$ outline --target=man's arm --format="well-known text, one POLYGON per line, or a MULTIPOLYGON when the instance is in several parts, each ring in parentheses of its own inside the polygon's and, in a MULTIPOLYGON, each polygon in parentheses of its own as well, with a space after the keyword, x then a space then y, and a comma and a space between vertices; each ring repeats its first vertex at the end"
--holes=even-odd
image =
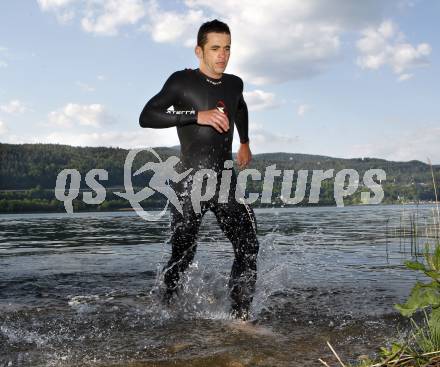
POLYGON ((249 142, 248 131, 248 111, 247 106, 245 100, 244 102, 243 94, 241 94, 238 104, 235 120, 235 124, 240 138, 240 143, 242 144, 247 143, 249 142))
POLYGON ((168 78, 160 92, 149 100, 144 107, 139 118, 139 123, 142 128, 166 128, 176 126, 185 126, 185 125, 197 123, 197 110, 192 113, 186 113, 182 114, 176 113, 171 113, 167 112, 167 109, 178 101, 178 92, 184 87, 179 77, 179 72, 175 72, 168 78))
POLYGON ((240 139, 240 145, 239 150, 237 154, 237 162, 240 168, 243 168, 248 165, 252 158, 252 155, 249 147, 248 124, 248 111, 246 103, 243 97, 243 83, 241 80, 242 89, 242 93, 239 100, 236 114, 235 119, 235 123, 240 139))

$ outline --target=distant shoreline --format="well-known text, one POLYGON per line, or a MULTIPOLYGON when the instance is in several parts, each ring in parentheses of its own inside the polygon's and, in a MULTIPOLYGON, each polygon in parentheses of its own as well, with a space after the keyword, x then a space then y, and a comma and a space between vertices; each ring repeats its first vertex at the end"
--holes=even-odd
MULTIPOLYGON (((353 204, 353 203, 344 205, 344 207, 339 207, 340 209, 348 207, 356 207, 363 206, 367 207, 382 206, 388 206, 399 205, 403 206, 408 205, 434 205, 438 204, 434 201, 421 201, 417 202, 399 202, 391 203, 369 204, 353 204)), ((335 205, 324 205, 288 205, 280 206, 282 205, 274 206, 254 206, 253 209, 280 209, 301 208, 324 207, 328 208, 330 207, 339 208, 335 205)), ((103 213, 134 212, 135 210, 129 206, 125 208, 120 208, 112 210, 78 210, 74 211, 74 214, 81 213, 103 213)), ((33 214, 67 214, 66 211, 41 211, 35 210, 33 211, 2 212, 0 212, 0 216, 4 215, 33 214)), ((163 208, 159 208, 157 209, 143 209, 148 212, 153 211, 159 211, 163 208)))

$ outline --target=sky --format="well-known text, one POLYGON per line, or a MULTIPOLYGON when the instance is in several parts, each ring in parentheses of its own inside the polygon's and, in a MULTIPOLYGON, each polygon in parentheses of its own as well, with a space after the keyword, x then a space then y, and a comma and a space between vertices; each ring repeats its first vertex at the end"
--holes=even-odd
MULTIPOLYGON (((244 82, 244 96, 249 109, 249 130, 250 146, 253 153, 282 152, 313 154, 344 158, 374 157, 398 161, 418 160, 440 164, 440 55, 440 38, 437 24, 440 14, 440 1, 436 0, 263 0, 224 1, 190 0, 183 1, 133 0, 1 0, 0 5, 0 143, 57 143, 78 146, 101 146, 131 148, 179 145, 176 128, 158 129, 142 129, 138 122, 140 112, 147 101, 158 92, 169 75, 177 70, 199 67, 194 51, 198 28, 203 22, 217 18, 229 24, 232 38, 231 57, 226 72, 240 76, 244 82)), ((232 150, 237 151, 239 142, 236 134, 232 150)))

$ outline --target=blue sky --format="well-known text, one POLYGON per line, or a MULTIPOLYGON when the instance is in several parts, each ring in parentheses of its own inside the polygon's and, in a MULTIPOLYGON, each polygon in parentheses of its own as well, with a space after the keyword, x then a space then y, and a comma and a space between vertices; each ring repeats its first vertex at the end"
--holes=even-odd
MULTIPOLYGON (((119 0, 43 0, 22 2, 6 0, 0 2, 0 141, 11 143, 41 142, 88 146, 116 146, 127 148, 175 145, 179 142, 174 128, 160 130, 140 129, 137 119, 146 101, 159 91, 167 77, 176 70, 199 66, 193 51, 197 30, 201 23, 216 17, 228 23, 232 32, 232 52, 227 72, 241 76, 245 83, 245 96, 250 112, 250 139, 252 152, 289 152, 326 155, 336 157, 374 157, 405 161, 416 159, 440 164, 440 151, 439 56, 440 42, 435 27, 440 15, 440 2, 433 0, 368 0, 360 2, 356 0, 314 0, 217 2, 202 0, 167 1, 119 0)), ((239 144, 234 138, 234 151, 239 144)))

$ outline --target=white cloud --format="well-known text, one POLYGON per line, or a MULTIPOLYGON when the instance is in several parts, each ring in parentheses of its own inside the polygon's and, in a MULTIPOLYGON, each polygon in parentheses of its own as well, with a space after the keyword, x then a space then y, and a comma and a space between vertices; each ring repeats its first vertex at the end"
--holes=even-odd
POLYGON ((82 126, 98 127, 105 123, 112 122, 113 118, 105 110, 104 106, 100 104, 81 105, 72 103, 70 103, 58 110, 48 113, 48 119, 51 124, 65 127, 82 126))
POLYGON ((85 83, 79 81, 78 80, 75 84, 79 87, 84 91, 88 92, 92 92, 95 91, 95 87, 89 85, 85 83))
POLYGON ((426 43, 421 43, 416 46, 412 45, 405 40, 405 35, 399 30, 397 25, 389 19, 381 23, 377 29, 369 27, 362 31, 362 38, 358 40, 357 45, 360 55, 357 60, 358 65, 362 68, 376 70, 383 66, 387 65, 391 67, 394 73, 398 75, 398 81, 408 80, 412 75, 406 72, 414 68, 430 65, 428 57, 431 53, 431 46, 426 43))
POLYGON ((76 0, 37 0, 38 4, 43 11, 47 12, 51 11, 55 14, 59 22, 63 24, 69 23, 75 16, 75 12, 73 9, 67 8, 68 5, 79 2, 76 0))
POLYGON ((11 100, 10 102, 6 104, 0 105, 0 110, 9 114, 20 114, 26 111, 27 109, 23 104, 23 103, 18 100, 11 100))
POLYGON ((191 9, 184 13, 180 12, 161 10, 156 0, 150 0, 147 5, 148 23, 141 29, 146 30, 150 33, 153 40, 157 42, 174 42, 179 40, 188 46, 194 46, 196 42, 196 35, 199 25, 204 21, 203 12, 202 10, 195 10, 191 9))
MULTIPOLYGON (((299 136, 292 136, 284 134, 274 133, 264 128, 265 124, 254 123, 250 123, 249 128, 249 136, 251 149, 254 154, 272 152, 288 152, 292 151, 292 146, 299 150, 302 149, 297 146, 301 143, 299 136)), ((233 147, 233 151, 237 151, 239 147, 239 139, 238 132, 234 131, 233 147)))
POLYGON ((6 123, 0 120, 0 135, 6 134, 8 130, 6 123))
POLYGON ((97 78, 98 80, 103 81, 107 80, 107 77, 103 75, 98 75, 97 78))
POLYGON ((142 0, 107 0, 103 2, 99 0, 96 4, 88 0, 88 8, 86 14, 81 21, 82 28, 86 31, 102 35, 114 35, 118 34, 119 28, 126 25, 135 25, 139 20, 145 16, 145 9, 142 0))
POLYGON ((257 89, 252 91, 243 93, 246 103, 250 111, 251 110, 258 111, 266 109, 274 108, 279 107, 280 103, 276 101, 274 93, 267 92, 257 89))
POLYGON ((373 143, 369 143, 360 145, 355 145, 347 149, 351 157, 378 157, 390 160, 402 161, 417 160, 426 162, 428 157, 436 164, 440 164, 440 151, 438 143, 440 140, 440 127, 422 127, 412 130, 407 130, 400 133, 396 136, 385 136, 375 139, 373 143))
POLYGON ((416 6, 416 4, 423 0, 401 0, 398 4, 398 8, 402 10, 404 10, 408 8, 412 8, 416 6))
POLYGON ((398 81, 405 81, 411 79, 413 76, 413 74, 402 74, 398 77, 398 81))
POLYGON ((37 0, 38 3, 41 9, 45 11, 56 9, 64 7, 70 3, 71 3, 75 0, 37 0))
POLYGON ((306 104, 301 104, 298 106, 297 113, 299 117, 304 117, 306 113, 306 112, 310 110, 310 106, 306 104))
POLYGON ((56 14, 56 16, 59 22, 63 24, 67 24, 71 22, 75 17, 75 12, 72 10, 65 10, 67 11, 60 12, 56 14))
MULTIPOLYGON (((8 49, 5 47, 0 46, 0 56, 3 57, 7 57, 8 55, 8 49)), ((6 68, 8 65, 8 63, 0 58, 0 68, 6 68)))
POLYGON ((118 147, 128 149, 146 147, 154 147, 179 145, 179 142, 176 129, 144 129, 146 130, 126 131, 114 131, 83 133, 74 133, 67 131, 57 131, 47 135, 33 136, 29 137, 23 136, 9 136, 6 140, 10 142, 19 143, 39 143, 68 144, 74 146, 95 146, 118 147))
POLYGON ((79 13, 81 26, 84 31, 107 36, 117 35, 121 27, 135 24, 146 15, 145 5, 142 0, 37 0, 40 7, 43 11, 54 13, 60 23, 67 23, 75 19, 79 13))

